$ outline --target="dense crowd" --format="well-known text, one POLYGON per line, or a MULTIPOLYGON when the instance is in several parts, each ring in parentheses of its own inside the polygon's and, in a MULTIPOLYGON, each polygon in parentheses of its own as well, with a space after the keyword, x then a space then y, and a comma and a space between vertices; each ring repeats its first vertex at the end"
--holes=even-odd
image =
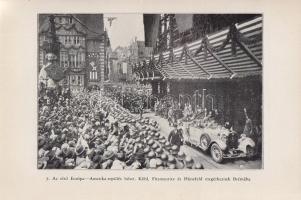
POLYGON ((136 117, 109 97, 101 95, 99 92, 82 92, 72 96, 68 90, 59 91, 46 89, 40 92, 39 97, 38 142, 38 168, 41 169, 181 169, 185 168, 192 169, 203 169, 202 164, 194 161, 194 159, 184 153, 180 148, 183 141, 176 125, 174 129, 167 138, 160 134, 160 129, 159 125, 156 121, 145 118, 136 117))
POLYGON ((190 124, 196 127, 203 128, 209 126, 213 124, 221 124, 221 116, 217 109, 216 109, 209 111, 205 108, 204 109, 199 106, 198 106, 194 109, 192 109, 192 105, 188 103, 182 104, 180 104, 176 102, 164 101, 165 100, 156 102, 154 110, 155 110, 156 115, 158 115, 164 118, 168 119, 170 125, 180 122, 190 122, 190 124))

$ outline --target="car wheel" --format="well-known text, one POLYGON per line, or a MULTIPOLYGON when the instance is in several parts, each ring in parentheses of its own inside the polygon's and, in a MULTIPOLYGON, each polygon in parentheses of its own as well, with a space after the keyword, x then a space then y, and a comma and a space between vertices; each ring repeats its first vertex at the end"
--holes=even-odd
POLYGON ((211 147, 211 156, 214 161, 218 163, 221 163, 223 160, 223 153, 221 149, 218 145, 219 144, 214 143, 211 147))
POLYGON ((203 150, 207 150, 209 148, 210 140, 211 142, 210 138, 208 134, 202 134, 200 138, 200 146, 203 150))

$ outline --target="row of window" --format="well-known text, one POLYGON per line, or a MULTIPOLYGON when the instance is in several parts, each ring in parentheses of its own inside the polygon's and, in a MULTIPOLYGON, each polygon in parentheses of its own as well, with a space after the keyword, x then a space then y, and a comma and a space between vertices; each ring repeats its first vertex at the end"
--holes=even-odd
POLYGON ((81 36, 71 36, 65 35, 63 36, 59 36, 59 40, 62 44, 67 45, 79 45, 84 46, 85 44, 85 38, 81 36))
POLYGON ((91 80, 97 80, 98 76, 98 75, 97 71, 90 71, 89 78, 91 80))
MULTIPOLYGON (((64 45, 70 45, 81 46, 85 46, 85 37, 79 36, 72 36, 64 35, 60 35, 59 37, 58 35, 59 42, 64 45)), ((40 44, 43 44, 43 42, 48 40, 48 39, 46 35, 42 35, 41 37, 40 35, 40 44)))
POLYGON ((79 67, 83 65, 84 65, 85 61, 85 53, 80 53, 82 52, 75 54, 69 54, 66 52, 60 52, 60 65, 62 66, 66 66, 79 67))
POLYGON ((63 24, 67 24, 65 23, 72 24, 73 22, 73 17, 71 16, 69 17, 57 17, 56 19, 58 23, 63 24))
POLYGON ((69 81, 70 85, 77 85, 82 86, 84 83, 84 76, 82 75, 70 75, 69 77, 69 81))
MULTIPOLYGON (((66 78, 64 84, 70 85, 74 85, 83 86, 84 84, 84 75, 69 75, 67 79, 66 78)), ((90 76, 90 80, 94 81, 98 80, 98 73, 95 71, 90 71, 90 76)))

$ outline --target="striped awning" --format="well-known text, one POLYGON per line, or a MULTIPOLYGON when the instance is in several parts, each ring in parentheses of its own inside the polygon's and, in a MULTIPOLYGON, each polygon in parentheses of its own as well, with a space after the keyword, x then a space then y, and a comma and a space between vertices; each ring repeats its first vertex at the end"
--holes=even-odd
MULTIPOLYGON (((259 17, 252 20, 226 28, 226 29, 209 35, 199 40, 184 45, 178 48, 155 55, 152 64, 155 63, 152 69, 160 72, 163 79, 207 79, 230 78, 244 77, 254 75, 261 75, 262 71, 262 17, 259 17)), ((145 63, 150 64, 149 60, 145 63)))

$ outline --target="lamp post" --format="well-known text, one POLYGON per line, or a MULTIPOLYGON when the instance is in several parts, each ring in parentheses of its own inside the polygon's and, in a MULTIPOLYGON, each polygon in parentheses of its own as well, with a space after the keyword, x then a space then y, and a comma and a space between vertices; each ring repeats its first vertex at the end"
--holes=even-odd
POLYGON ((204 110, 205 106, 205 95, 206 89, 203 89, 202 98, 202 107, 204 110))

